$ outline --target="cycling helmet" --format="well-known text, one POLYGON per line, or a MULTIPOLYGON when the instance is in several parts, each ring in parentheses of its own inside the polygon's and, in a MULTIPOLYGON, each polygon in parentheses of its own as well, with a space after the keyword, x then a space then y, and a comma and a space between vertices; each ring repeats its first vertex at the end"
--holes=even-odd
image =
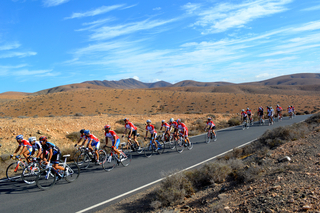
POLYGON ((175 120, 172 118, 171 117, 170 122, 173 122, 175 120))
POLYGON ((16 135, 16 140, 22 139, 21 140, 23 139, 23 135, 18 135, 17 137, 16 135))
POLYGON ((270 106, 270 109, 272 109, 272 106, 270 106))
POLYGON ((85 130, 84 133, 86 135, 90 134, 90 130, 85 130))
POLYGON ((110 129, 112 127, 110 125, 106 125, 105 124, 104 129, 110 129))
POLYGON ((177 119, 176 123, 177 121, 177 123, 181 122, 181 119, 177 119))
POLYGON ((30 142, 36 141, 36 137, 31 137, 27 140, 30 142))
POLYGON ((244 109, 242 109, 242 112, 244 112, 244 109))
POLYGON ((151 120, 149 119, 145 122, 150 123, 151 123, 151 120))
POLYGON ((162 120, 162 123, 165 123, 165 120, 162 120))
POLYGON ((211 120, 211 117, 208 117, 208 120, 211 120))
POLYGON ((47 137, 45 136, 41 136, 39 139, 39 141, 47 141, 47 137))
POLYGON ((246 109, 249 110, 249 108, 246 109))
POLYGON ((129 121, 129 119, 125 118, 124 117, 124 121, 129 121))
POLYGON ((80 132, 82 135, 84 133, 85 129, 81 129, 80 132))
POLYGON ((277 107, 279 107, 279 104, 277 104, 277 107))
POLYGON ((289 105, 288 107, 290 108, 292 106, 289 105))

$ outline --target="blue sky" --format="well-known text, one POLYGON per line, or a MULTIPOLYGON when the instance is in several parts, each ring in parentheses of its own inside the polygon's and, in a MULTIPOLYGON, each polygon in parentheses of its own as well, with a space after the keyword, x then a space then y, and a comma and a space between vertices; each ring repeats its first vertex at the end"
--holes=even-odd
POLYGON ((262 80, 280 75, 307 72, 320 73, 320 0, 251 0, 247 1, 187 0, 163 0, 159 1, 143 0, 34 0, 3 0, 0 4, 0 76, 1 80, 0 93, 10 91, 34 92, 56 86, 92 80, 118 80, 126 78, 134 78, 144 82, 163 80, 173 83, 183 80, 193 80, 206 82, 225 81, 237 83, 262 80))

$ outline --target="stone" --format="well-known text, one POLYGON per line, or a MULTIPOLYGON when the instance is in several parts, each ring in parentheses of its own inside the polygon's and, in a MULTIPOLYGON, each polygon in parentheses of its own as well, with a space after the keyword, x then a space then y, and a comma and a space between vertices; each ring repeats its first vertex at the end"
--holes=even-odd
POLYGON ((296 201, 294 199, 290 199, 286 202, 290 203, 294 203, 296 201))
POLYGON ((220 200, 226 199, 228 196, 227 194, 223 193, 221 194, 219 194, 218 197, 220 200))
POLYGON ((290 162, 291 160, 292 159, 288 156, 286 156, 284 157, 280 159, 279 158, 279 162, 290 162))
POLYGON ((224 211, 227 213, 232 213, 233 211, 229 208, 231 207, 228 206, 224 207, 224 211))
POLYGON ((306 205, 302 207, 303 210, 307 210, 311 209, 311 206, 307 205, 306 205))
POLYGON ((271 209, 268 209, 267 208, 266 213, 272 213, 275 212, 271 209))
POLYGON ((276 186, 272 186, 270 189, 270 190, 274 190, 281 189, 281 186, 279 185, 274 185, 276 186))

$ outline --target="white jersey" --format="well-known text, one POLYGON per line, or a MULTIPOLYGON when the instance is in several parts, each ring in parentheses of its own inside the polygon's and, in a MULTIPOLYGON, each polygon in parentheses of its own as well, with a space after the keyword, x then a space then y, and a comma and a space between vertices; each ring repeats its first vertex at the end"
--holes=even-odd
POLYGON ((268 109, 268 116, 273 116, 274 114, 274 110, 272 109, 268 109))

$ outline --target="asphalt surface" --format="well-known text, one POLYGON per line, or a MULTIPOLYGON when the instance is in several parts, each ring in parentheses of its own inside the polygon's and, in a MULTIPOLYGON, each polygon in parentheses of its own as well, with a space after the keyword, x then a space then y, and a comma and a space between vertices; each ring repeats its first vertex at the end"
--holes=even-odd
MULTIPOLYGON (((164 154, 160 155, 154 155, 150 158, 146 158, 143 154, 133 154, 133 158, 130 165, 126 167, 119 166, 110 172, 106 172, 99 166, 92 166, 86 170, 83 170, 78 179, 72 183, 68 183, 64 180, 60 180, 54 187, 47 191, 43 191, 34 186, 27 185, 22 182, 0 182, 0 212, 48 212, 78 212, 105 201, 116 197, 162 178, 162 174, 171 171, 185 169, 220 154, 242 145, 259 137, 267 130, 280 126, 289 125, 307 119, 308 115, 297 116, 293 119, 284 118, 283 122, 276 122, 271 126, 260 126, 256 124, 248 129, 244 130, 240 126, 217 131, 218 141, 206 144, 204 135, 197 136, 190 138, 194 145, 193 150, 185 150, 180 154, 173 150, 166 150, 164 154)), ((105 208, 109 205, 118 202, 122 199, 140 191, 135 192, 109 202, 92 209, 85 212, 93 212, 105 208)))

